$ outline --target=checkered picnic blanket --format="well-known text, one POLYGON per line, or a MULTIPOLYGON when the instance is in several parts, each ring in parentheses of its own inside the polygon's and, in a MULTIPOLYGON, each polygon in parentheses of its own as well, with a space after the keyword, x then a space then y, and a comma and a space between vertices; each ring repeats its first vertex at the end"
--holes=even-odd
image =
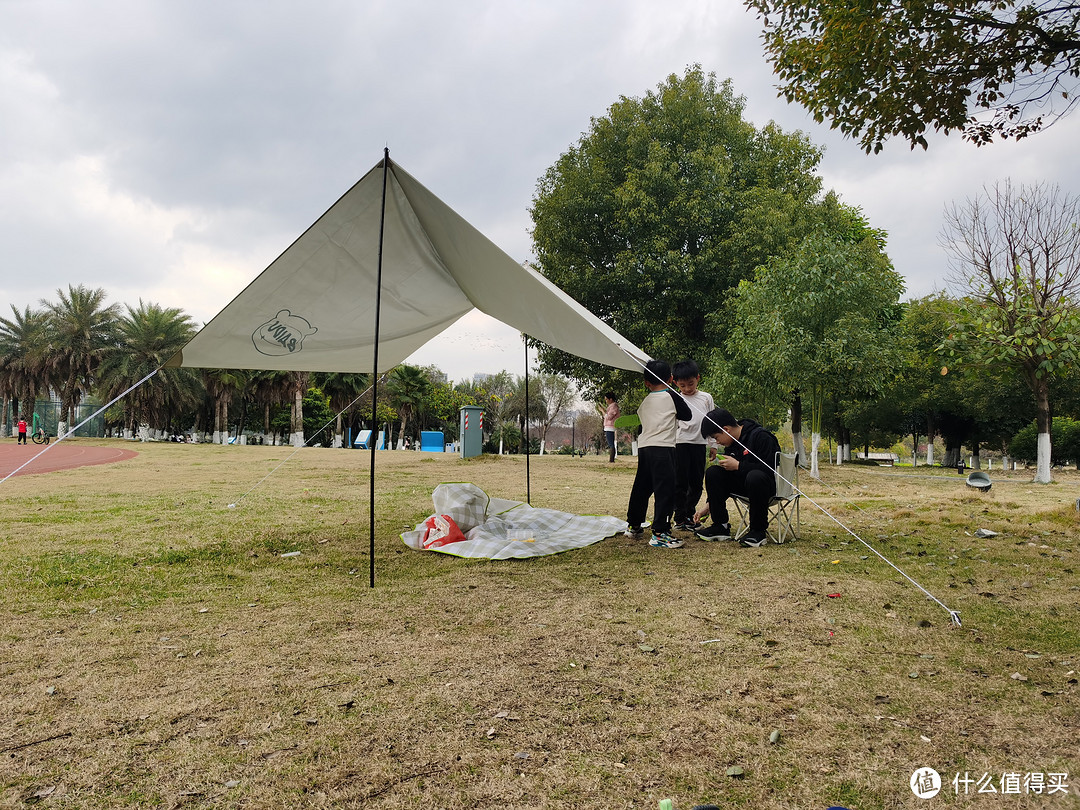
MULTIPOLYGON (((494 559, 525 558, 552 554, 589 545, 626 529, 625 520, 607 516, 581 516, 550 509, 534 508, 522 502, 489 497, 483 490, 471 483, 444 483, 435 488, 432 497, 436 515, 445 515, 451 518, 465 534, 466 539, 427 549, 462 557, 494 559)), ((428 528, 426 522, 400 536, 407 546, 422 551, 428 528)))

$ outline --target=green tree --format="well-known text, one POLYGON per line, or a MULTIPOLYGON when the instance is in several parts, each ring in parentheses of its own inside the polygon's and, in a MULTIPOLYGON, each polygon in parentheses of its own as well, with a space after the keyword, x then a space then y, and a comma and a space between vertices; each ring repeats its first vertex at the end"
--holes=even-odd
POLYGON ((489 377, 475 389, 477 404, 484 406, 484 429, 489 435, 492 445, 497 446, 499 454, 503 452, 504 446, 509 446, 507 430, 513 426, 513 397, 515 389, 513 377, 505 369, 489 377))
POLYGON ((344 422, 347 416, 351 422, 351 417, 356 410, 360 396, 370 384, 370 376, 362 373, 341 373, 336 372, 317 375, 318 386, 329 398, 330 407, 336 415, 336 422, 333 446, 339 448, 343 445, 344 431, 344 422))
POLYGON ((285 432, 289 427, 288 423, 278 424, 276 420, 280 406, 288 399, 288 373, 281 371, 251 371, 245 389, 253 405, 262 409, 262 432, 264 440, 270 440, 272 435, 280 431, 285 432))
POLYGON ((156 370, 156 374, 129 393, 121 402, 125 415, 125 427, 132 435, 140 423, 156 431, 164 431, 171 427, 171 420, 181 412, 195 407, 205 395, 198 372, 184 368, 162 368, 163 364, 186 344, 197 330, 190 317, 177 308, 166 308, 140 300, 138 307, 126 306, 126 314, 117 321, 119 343, 103 357, 99 372, 98 394, 105 400, 112 400, 156 370))
POLYGON ((334 412, 330 406, 329 398, 318 386, 312 386, 305 392, 302 402, 304 441, 305 445, 317 443, 327 448, 332 444, 334 437, 328 427, 334 419, 334 412))
POLYGON ((1073 108, 1080 65, 1080 10, 1074 3, 1003 0, 867 0, 855 4, 844 0, 744 0, 764 21, 763 39, 767 56, 780 80, 779 95, 805 106, 819 123, 825 120, 859 142, 866 151, 879 152, 886 138, 898 136, 926 149, 926 130, 959 131, 978 145, 997 137, 1020 139, 1044 127, 1073 108))
POLYGON ((408 421, 416 418, 424 407, 431 382, 426 372, 419 367, 403 364, 396 367, 390 374, 387 385, 387 391, 391 403, 397 411, 400 418, 398 441, 398 449, 403 449, 405 433, 408 421))
POLYGON ((905 305, 900 330, 900 347, 903 354, 900 371, 890 391, 890 397, 903 403, 902 409, 907 426, 907 432, 911 433, 916 454, 920 432, 925 431, 927 442, 926 464, 934 465, 934 442, 938 432, 939 415, 946 409, 951 396, 949 389, 952 380, 941 373, 943 364, 938 348, 948 332, 955 308, 955 301, 943 293, 939 293, 910 301, 905 305))
POLYGON ((452 386, 446 383, 438 382, 433 384, 429 392, 428 401, 428 414, 432 421, 432 427, 442 431, 447 441, 453 441, 458 438, 460 427, 460 408, 469 405, 476 405, 477 401, 471 388, 458 385, 452 386))
POLYGON ((57 290, 58 302, 41 301, 49 316, 48 329, 49 339, 46 366, 51 382, 60 395, 62 412, 58 432, 61 436, 66 432, 83 395, 93 388, 100 363, 107 354, 115 348, 117 339, 116 324, 119 314, 119 305, 105 305, 106 293, 103 289, 90 289, 82 285, 69 286, 67 291, 57 290))
POLYGON ((538 383, 539 376, 530 377, 527 382, 524 376, 512 377, 512 390, 507 402, 510 416, 516 423, 518 439, 510 444, 519 453, 526 453, 524 441, 528 435, 530 452, 539 452, 541 439, 532 433, 531 426, 536 423, 542 423, 548 413, 548 405, 545 400, 543 386, 538 383))
MULTIPOLYGON (((1063 464, 1071 460, 1080 464, 1080 422, 1066 417, 1054 417, 1052 421, 1053 447, 1052 463, 1063 464)), ((1034 421, 1019 430, 1008 444, 1009 455, 1028 462, 1037 460, 1039 427, 1034 421)))
POLYGON ((540 440, 541 454, 546 446, 546 437, 551 426, 560 420, 565 419, 576 398, 576 392, 572 383, 567 379, 560 375, 542 373, 535 376, 531 385, 535 385, 536 392, 543 410, 539 416, 540 440))
POLYGON ((42 310, 31 310, 28 306, 21 312, 12 304, 12 317, 0 319, 0 387, 3 391, 4 412, 0 421, 0 430, 6 431, 8 421, 7 406, 9 397, 17 400, 20 412, 11 415, 15 418, 23 416, 29 419, 32 415, 37 395, 45 378, 48 356, 48 314, 42 310))
POLYGON ((213 425, 212 444, 227 444, 229 435, 229 407, 235 396, 243 391, 248 383, 249 373, 242 370, 232 369, 203 369, 202 374, 203 384, 210 399, 213 415, 213 425))
MULTIPOLYGON (((893 336, 903 282, 882 250, 883 234, 864 228, 867 236, 856 242, 819 230, 802 241, 791 255, 772 259, 757 270, 753 281, 742 281, 732 299, 731 318, 735 323, 727 351, 733 353, 745 377, 763 376, 774 382, 779 390, 809 398, 811 419, 811 474, 818 478, 818 450, 827 398, 853 395, 872 396, 882 391, 894 375, 899 362, 893 336)), ((852 208, 853 219, 862 217, 852 208)))
POLYGON ((1042 184, 1014 189, 1008 180, 985 191, 985 198, 969 199, 964 205, 953 205, 947 214, 943 237, 953 261, 953 283, 962 293, 956 326, 942 347, 956 363, 970 363, 983 368, 1010 367, 1019 372, 1035 397, 1040 446, 1035 481, 1050 483, 1051 437, 1051 380, 1068 373, 1080 359, 1080 232, 1080 198, 1062 193, 1058 187, 1042 184))
MULTIPOLYGON (((589 131, 540 178, 531 209, 534 245, 540 271, 611 326, 656 357, 701 357, 703 345, 722 346, 728 329, 706 330, 707 319, 727 291, 765 260, 791 248, 806 229, 805 208, 820 192, 821 182, 816 173, 821 153, 802 133, 785 133, 773 124, 758 129, 743 119, 744 99, 734 94, 730 81, 720 82, 693 66, 682 77, 674 75, 641 98, 620 98, 603 117, 592 119, 589 131)), ((572 378, 590 400, 605 390, 628 391, 637 375, 608 369, 541 345, 539 355, 543 370, 572 378)))

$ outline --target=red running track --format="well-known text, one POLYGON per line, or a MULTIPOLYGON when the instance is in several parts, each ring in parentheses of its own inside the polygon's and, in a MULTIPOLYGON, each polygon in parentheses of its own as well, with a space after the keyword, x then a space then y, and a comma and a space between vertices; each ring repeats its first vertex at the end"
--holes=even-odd
POLYGON ((19 445, 15 439, 6 439, 0 442, 0 479, 4 478, 43 451, 48 451, 17 471, 16 475, 38 474, 79 467, 106 464, 121 461, 134 457, 138 454, 132 450, 110 447, 103 447, 67 442, 49 445, 37 445, 30 442, 26 445, 19 445))

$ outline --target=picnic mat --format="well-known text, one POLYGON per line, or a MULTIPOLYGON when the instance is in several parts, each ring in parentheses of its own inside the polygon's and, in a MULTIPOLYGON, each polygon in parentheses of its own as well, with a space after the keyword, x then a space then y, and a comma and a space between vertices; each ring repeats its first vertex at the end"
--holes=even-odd
POLYGON ((581 516, 550 509, 534 508, 522 502, 489 497, 482 489, 472 483, 444 483, 436 487, 433 493, 434 514, 413 530, 401 534, 402 541, 412 549, 436 551, 467 558, 504 559, 544 556, 590 545, 625 530, 627 521, 609 516, 581 516))

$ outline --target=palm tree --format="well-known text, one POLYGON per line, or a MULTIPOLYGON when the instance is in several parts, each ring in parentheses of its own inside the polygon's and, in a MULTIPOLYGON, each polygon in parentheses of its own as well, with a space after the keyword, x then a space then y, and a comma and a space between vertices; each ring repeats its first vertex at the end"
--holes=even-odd
POLYGON ((102 289, 91 290, 82 285, 76 287, 69 285, 67 293, 57 289, 59 301, 55 303, 42 300, 48 314, 49 348, 46 367, 52 385, 60 394, 62 412, 58 432, 61 436, 66 432, 84 393, 93 387, 101 360, 116 346, 116 323, 119 313, 119 305, 104 306, 106 292, 102 289))
POLYGON ((288 379, 287 372, 279 371, 251 371, 248 393, 254 403, 262 407, 263 411, 263 432, 264 440, 270 440, 272 431, 271 424, 271 412, 273 407, 287 399, 288 379))
POLYGON ((303 407, 303 399, 309 387, 310 379, 310 371, 289 371, 287 375, 293 400, 291 413, 290 438, 290 444, 295 447, 301 447, 305 445, 303 407))
POLYGON ((156 304, 145 304, 141 299, 137 308, 126 306, 127 314, 118 320, 119 345, 104 358, 99 370, 99 396, 109 401, 157 369, 157 374, 133 391, 124 401, 126 431, 132 436, 140 424, 146 423, 152 431, 166 431, 180 411, 198 406, 206 392, 197 373, 187 368, 162 368, 163 364, 189 341, 196 329, 190 317, 177 308, 163 308, 156 304))
POLYGON ((387 388, 391 402, 401 417, 401 422, 398 439, 398 449, 403 449, 405 432, 407 421, 420 411, 426 400, 431 383, 425 372, 421 368, 404 364, 395 368, 390 374, 387 388))
POLYGON ((358 397, 369 385, 369 375, 361 373, 342 373, 334 372, 319 375, 318 384, 320 388, 330 399, 330 406, 337 415, 334 441, 333 446, 339 448, 343 446, 343 414, 352 408, 358 397))
POLYGON ((32 414, 38 392, 45 375, 45 360, 48 348, 46 331, 47 317, 45 312, 27 307, 21 312, 12 304, 12 319, 0 318, 0 387, 4 402, 4 411, 0 420, 0 430, 5 432, 8 419, 7 407, 9 398, 17 400, 21 413, 11 415, 28 417, 32 414))
POLYGON ((214 417, 214 429, 212 443, 219 444, 226 444, 228 437, 228 408, 234 395, 245 386, 247 374, 243 371, 232 369, 212 369, 202 371, 203 383, 213 403, 214 417))

